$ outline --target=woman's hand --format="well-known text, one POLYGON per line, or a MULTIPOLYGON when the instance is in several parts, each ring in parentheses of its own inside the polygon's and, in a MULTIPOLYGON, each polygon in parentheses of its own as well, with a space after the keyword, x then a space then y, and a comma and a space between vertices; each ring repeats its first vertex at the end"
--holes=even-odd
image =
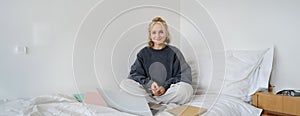
POLYGON ((151 86, 150 90, 152 90, 152 92, 154 95, 155 96, 160 96, 164 94, 165 92, 165 88, 163 86, 159 86, 156 82, 153 82, 151 86))

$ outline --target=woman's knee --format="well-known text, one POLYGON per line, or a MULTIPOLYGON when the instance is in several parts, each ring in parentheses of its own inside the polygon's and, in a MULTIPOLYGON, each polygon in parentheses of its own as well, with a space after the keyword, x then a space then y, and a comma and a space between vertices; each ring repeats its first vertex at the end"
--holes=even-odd
POLYGON ((179 96, 185 97, 189 97, 192 96, 193 92, 193 89, 191 85, 187 83, 183 82, 179 82, 179 86, 177 92, 175 93, 179 96))
POLYGON ((187 83, 183 82, 180 82, 178 83, 174 86, 172 86, 176 88, 174 88, 175 90, 174 94, 173 92, 175 98, 179 104, 183 104, 189 101, 193 93, 193 89, 191 85, 187 83))

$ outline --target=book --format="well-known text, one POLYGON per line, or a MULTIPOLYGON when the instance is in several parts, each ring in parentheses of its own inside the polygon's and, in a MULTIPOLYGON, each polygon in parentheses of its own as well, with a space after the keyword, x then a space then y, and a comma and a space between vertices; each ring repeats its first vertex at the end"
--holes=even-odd
POLYGON ((206 112, 207 110, 208 109, 193 106, 189 105, 185 105, 172 109, 166 111, 171 112, 169 113, 173 114, 177 116, 198 116, 206 112))
POLYGON ((103 106, 107 106, 107 104, 101 95, 96 92, 86 92, 85 95, 83 102, 89 104, 98 105, 103 106))
POLYGON ((82 102, 84 99, 84 94, 73 94, 74 98, 76 98, 77 101, 82 102))

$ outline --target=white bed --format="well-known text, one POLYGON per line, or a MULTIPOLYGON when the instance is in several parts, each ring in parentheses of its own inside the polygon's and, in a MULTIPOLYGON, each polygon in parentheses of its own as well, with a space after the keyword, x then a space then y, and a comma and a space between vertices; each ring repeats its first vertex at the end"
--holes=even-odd
MULTIPOLYGON (((253 51, 245 50, 231 50, 226 52, 226 65, 225 78, 219 78, 223 80, 219 80, 222 84, 221 90, 215 91, 209 91, 210 89, 203 90, 201 87, 194 86, 196 91, 197 95, 193 96, 192 100, 187 104, 208 109, 204 115, 211 116, 259 116, 263 110, 253 107, 250 103, 250 95, 257 91, 268 87, 269 77, 270 76, 273 59, 273 48, 253 51)), ((84 115, 89 116, 99 115, 104 116, 125 116, 134 115, 134 114, 123 112, 113 108, 96 105, 92 105, 79 102, 72 96, 61 94, 53 94, 51 95, 38 96, 30 99, 0 100, 0 116, 24 115, 29 116, 44 115, 48 116, 57 115, 65 115, 80 116, 84 115)), ((173 115, 165 111, 161 111, 156 115, 164 116, 173 115)), ((179 105, 172 104, 168 104, 166 110, 177 107, 179 105)), ((196 73, 193 73, 193 78, 199 78, 196 73)), ((190 67, 194 68, 193 63, 190 67)), ((198 82, 193 84, 199 84, 198 82)))
POLYGON ((105 107, 97 105, 87 104, 79 102, 73 97, 67 95, 61 94, 51 94, 53 95, 48 95, 40 96, 29 99, 2 100, 1 102, 0 109, 0 116, 54 116, 52 115, 59 116, 94 116, 98 115, 105 116, 131 116, 132 114, 121 112, 115 109, 109 107, 105 107))
MULTIPOLYGON (((29 99, 17 99, 13 100, 1 101, 0 110, 0 116, 50 116, 56 115, 63 116, 94 116, 98 115, 105 116, 130 116, 135 115, 128 113, 119 111, 113 108, 96 105, 87 104, 79 102, 74 98, 70 96, 61 94, 54 94, 50 95, 39 96, 29 99)), ((192 102, 188 103, 189 105, 198 106, 209 110, 203 115, 212 116, 216 116, 220 115, 225 116, 257 116, 261 114, 261 109, 256 108, 245 102, 236 98, 230 96, 214 94, 206 94, 202 95, 197 95, 194 97, 192 102)), ((162 116, 171 116, 173 115, 165 111, 157 114, 157 115, 162 116)), ((170 109, 179 106, 174 104, 169 104, 168 109, 170 109)))
POLYGON ((191 105, 196 106, 200 106, 208 109, 208 110, 205 115, 213 116, 217 116, 221 114, 223 116, 258 116, 260 115, 262 110, 254 107, 247 103, 241 100, 230 96, 214 94, 205 94, 207 95, 202 95, 195 97, 194 101, 190 103, 191 105), (216 99, 217 97, 217 101, 216 99))
MULTIPOLYGON (((194 87, 196 95, 193 98, 188 104, 191 105, 206 108, 207 112, 202 115, 209 116, 260 116, 262 109, 259 109, 251 105, 251 95, 258 91, 268 88, 269 80, 270 75, 272 70, 273 56, 273 48, 266 48, 268 49, 256 50, 227 50, 225 53, 225 58, 226 60, 225 65, 226 67, 224 76, 213 80, 211 89, 207 88, 203 90, 203 87, 199 86, 198 87, 194 84, 201 84, 201 82, 194 83, 193 87, 194 87), (217 85, 218 87, 213 87, 217 85), (221 89, 215 89, 219 88, 221 89)), ((197 72, 193 69, 192 75, 194 80, 204 80, 199 78, 197 72)), ((158 115, 166 116, 164 115, 172 115, 167 112, 162 112, 158 115)), ((189 64, 192 68, 196 69, 194 64, 189 64)), ((170 109, 175 106, 170 106, 169 110, 170 109)))
MULTIPOLYGON (((209 116, 258 116, 261 114, 262 110, 254 107, 247 103, 242 100, 229 96, 225 95, 213 94, 206 94, 202 95, 195 95, 190 103, 187 104, 198 107, 205 108, 208 110, 202 115, 209 116)), ((173 115, 166 111, 164 111, 157 114, 160 116, 173 116, 173 115)), ((171 109, 178 106, 173 104, 166 109, 171 109)))

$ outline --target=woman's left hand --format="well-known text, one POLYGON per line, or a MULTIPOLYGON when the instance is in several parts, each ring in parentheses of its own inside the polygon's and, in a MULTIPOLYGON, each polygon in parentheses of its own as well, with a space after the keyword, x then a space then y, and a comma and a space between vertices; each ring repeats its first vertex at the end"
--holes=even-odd
POLYGON ((160 96, 164 94, 165 92, 165 88, 163 86, 159 86, 156 90, 152 91, 155 97, 156 96, 160 96))

